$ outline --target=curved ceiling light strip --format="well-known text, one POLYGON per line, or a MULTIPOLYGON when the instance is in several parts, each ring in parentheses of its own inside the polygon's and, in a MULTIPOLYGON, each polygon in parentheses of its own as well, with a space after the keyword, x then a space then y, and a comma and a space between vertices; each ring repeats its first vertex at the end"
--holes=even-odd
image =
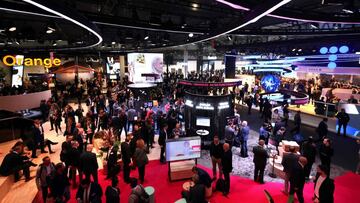
MULTIPOLYGON (((281 1, 268 9, 267 9, 262 13, 258 15, 255 16, 249 20, 242 24, 236 27, 221 33, 210 36, 203 39, 192 41, 188 43, 177 45, 160 47, 156 48, 149 48, 152 50, 156 50, 166 48, 172 48, 176 47, 189 45, 214 39, 223 35, 225 35, 234 31, 242 28, 248 25, 256 22, 263 17, 274 11, 279 8, 293 0, 283 0, 281 1)), ((146 49, 141 49, 144 50, 146 49)))
MULTIPOLYGON (((116 27, 121 27, 125 28, 138 29, 152 31, 166 32, 170 33, 187 34, 191 33, 199 35, 203 35, 204 34, 203 32, 189 31, 171 30, 167 29, 163 29, 146 27, 132 26, 121 24, 109 23, 97 21, 93 21, 91 22, 95 24, 102 25, 116 27)), ((25 14, 30 15, 45 17, 52 18, 56 18, 61 19, 62 17, 55 15, 51 15, 40 13, 33 12, 22 10, 13 9, 9 8, 0 7, 0 11, 1 10, 9 12, 25 14)))
POLYGON ((98 38, 98 42, 94 43, 94 44, 82 47, 74 47, 64 48, 54 49, 57 50, 66 50, 85 49, 95 47, 102 43, 103 39, 99 33, 93 29, 86 25, 70 17, 52 9, 45 6, 39 3, 32 0, 22 0, 25 2, 33 5, 41 9, 54 14, 71 22, 87 30, 93 34, 98 38))
MULTIPOLYGON (((310 23, 310 22, 317 23, 331 23, 348 24, 360 24, 360 22, 349 22, 331 21, 326 21, 310 19, 297 18, 293 17, 284 16, 272 14, 268 14, 268 16, 281 19, 295 21, 307 22, 310 23)), ((218 2, 231 7, 238 10, 242 10, 249 11, 250 9, 237 4, 232 3, 225 0, 215 0, 218 2)))

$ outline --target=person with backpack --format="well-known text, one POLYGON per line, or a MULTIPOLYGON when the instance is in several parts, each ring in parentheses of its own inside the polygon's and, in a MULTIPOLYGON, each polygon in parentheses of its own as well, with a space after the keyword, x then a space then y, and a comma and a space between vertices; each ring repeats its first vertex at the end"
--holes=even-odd
POLYGON ((46 203, 46 201, 48 194, 49 189, 51 190, 52 183, 54 176, 56 169, 55 171, 55 167, 54 163, 52 163, 49 156, 45 156, 42 160, 43 162, 44 163, 40 164, 37 170, 36 175, 36 184, 38 189, 42 192, 42 196, 44 203, 46 203))

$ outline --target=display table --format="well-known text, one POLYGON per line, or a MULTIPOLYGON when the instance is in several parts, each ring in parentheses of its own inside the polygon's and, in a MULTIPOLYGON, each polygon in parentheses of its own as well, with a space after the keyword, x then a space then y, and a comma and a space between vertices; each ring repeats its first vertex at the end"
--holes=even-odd
POLYGON ((187 160, 183 161, 169 162, 169 166, 170 170, 169 171, 169 175, 170 181, 177 180, 187 179, 191 178, 193 174, 192 169, 196 164, 195 160, 187 160))
POLYGON ((290 152, 289 151, 290 146, 294 146, 296 151, 296 153, 301 154, 299 153, 300 147, 296 142, 292 141, 283 140, 283 141, 279 143, 279 148, 278 146, 279 154, 279 155, 275 157, 275 161, 274 162, 273 158, 269 158, 268 171, 270 171, 274 170, 274 174, 278 177, 285 179, 285 174, 283 171, 284 168, 283 167, 281 163, 284 155, 290 152))

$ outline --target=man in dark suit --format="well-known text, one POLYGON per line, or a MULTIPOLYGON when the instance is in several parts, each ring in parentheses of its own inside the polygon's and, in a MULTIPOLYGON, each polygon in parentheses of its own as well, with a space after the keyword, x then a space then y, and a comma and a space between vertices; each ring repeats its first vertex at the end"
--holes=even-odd
POLYGON ((189 190, 190 191, 186 191, 182 192, 182 196, 186 199, 188 203, 207 203, 206 199, 205 198, 205 186, 199 182, 199 175, 195 174, 192 177, 192 181, 194 182, 194 186, 191 186, 189 190))
POLYGON ((284 153, 281 165, 282 164, 284 168, 283 170, 285 173, 285 188, 283 192, 286 194, 290 193, 289 192, 289 178, 292 172, 292 170, 296 163, 298 162, 299 156, 300 155, 296 154, 296 150, 294 146, 290 146, 289 151, 289 153, 284 153))
POLYGON ((160 162, 162 163, 166 163, 165 154, 164 156, 165 152, 166 148, 165 149, 166 145, 167 135, 168 126, 165 122, 161 128, 161 129, 159 133, 159 137, 158 142, 161 148, 160 157, 160 162))
POLYGON ((311 171, 312 166, 315 161, 316 153, 316 146, 312 137, 310 136, 307 141, 303 143, 302 148, 302 155, 307 158, 307 163, 304 167, 305 174, 305 178, 308 179, 311 171))
POLYGON ((343 127, 343 136, 346 137, 346 131, 347 125, 350 119, 349 115, 346 113, 344 107, 343 109, 342 107, 341 112, 337 113, 336 118, 337 116, 338 122, 338 126, 339 124, 338 128, 337 135, 340 135, 341 127, 343 127))
POLYGON ((122 142, 121 145, 121 151, 123 166, 123 176, 124 180, 126 183, 130 183, 130 169, 131 159, 130 144, 129 144, 131 139, 131 135, 129 132, 126 137, 125 142, 122 142))
POLYGON ((120 167, 117 162, 118 160, 118 151, 119 147, 116 145, 114 145, 109 151, 107 157, 107 168, 108 170, 107 179, 110 179, 116 176, 120 171, 120 167))
MULTIPOLYGON (((86 151, 81 154, 80 158, 80 162, 79 167, 81 172, 85 174, 85 178, 90 180, 90 176, 91 174, 95 183, 98 183, 98 174, 97 169, 98 171, 98 166, 96 154, 92 152, 93 146, 92 144, 88 144, 86 147, 86 151)), ((81 177, 80 177, 81 179, 83 178, 81 177)))
POLYGON ((322 165, 326 166, 327 170, 327 174, 330 175, 331 163, 331 158, 333 155, 334 151, 332 146, 331 141, 329 138, 325 138, 321 144, 319 150, 319 154, 321 162, 322 165))
POLYGON ((317 173, 314 186, 314 198, 313 196, 314 203, 333 203, 334 201, 334 196, 333 198, 335 187, 334 182, 333 180, 329 178, 329 174, 326 172, 328 171, 327 166, 321 165, 320 164, 317 168, 317 173))
POLYGON ((324 137, 326 137, 328 133, 328 127, 327 123, 328 119, 327 118, 323 118, 323 119, 319 124, 316 130, 318 134, 318 140, 320 140, 320 141, 324 139, 324 137))
POLYGON ((8 176, 12 174, 14 174, 15 179, 14 177, 15 182, 19 181, 20 178, 19 171, 22 170, 24 175, 25 175, 25 180, 26 182, 30 180, 30 173, 29 168, 30 166, 30 162, 25 160, 24 159, 20 154, 21 154, 21 146, 15 146, 5 157, 0 167, 0 174, 3 176, 8 176))
POLYGON ((226 142, 223 146, 224 151, 223 155, 221 159, 222 164, 222 168, 224 176, 225 186, 223 194, 225 197, 229 193, 230 187, 230 173, 231 173, 233 168, 232 165, 232 153, 230 149, 230 145, 227 143, 226 142))
POLYGON ((267 159, 269 156, 266 150, 264 149, 265 141, 261 139, 258 143, 259 145, 254 147, 253 149, 254 157, 253 161, 255 166, 254 175, 254 181, 261 183, 261 184, 264 183, 263 179, 265 167, 266 167, 267 159))
POLYGON ((101 198, 103 194, 101 187, 98 183, 90 182, 90 180, 88 179, 83 179, 77 191, 76 198, 79 201, 77 202, 81 201, 83 203, 101 203, 101 198))
POLYGON ((296 163, 295 164, 293 168, 289 178, 290 186, 290 190, 289 195, 290 193, 289 199, 291 199, 293 200, 294 193, 296 193, 299 203, 304 203, 303 190, 305 182, 305 174, 304 167, 307 163, 307 159, 304 157, 302 156, 298 159, 300 160, 296 163))

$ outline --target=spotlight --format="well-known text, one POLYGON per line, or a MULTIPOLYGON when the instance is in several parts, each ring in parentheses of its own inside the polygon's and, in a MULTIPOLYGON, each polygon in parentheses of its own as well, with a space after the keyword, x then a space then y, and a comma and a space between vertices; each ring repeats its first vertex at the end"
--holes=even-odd
POLYGON ((232 39, 233 38, 229 35, 226 37, 229 38, 227 39, 231 41, 232 39))
POLYGON ((46 32, 47 34, 51 34, 51 33, 55 32, 55 29, 49 26, 48 25, 46 32))
POLYGON ((144 40, 148 40, 149 38, 149 36, 145 36, 144 39, 144 40))
POLYGON ((291 50, 294 52, 297 50, 295 48, 291 50))
POLYGON ((57 43, 53 43, 53 46, 57 46, 57 43))
POLYGON ((310 23, 311 28, 317 29, 318 27, 316 24, 312 23, 310 23))
POLYGON ((193 33, 189 33, 189 35, 188 35, 190 38, 194 36, 194 34, 193 33))
POLYGON ((198 8, 199 6, 199 4, 193 3, 192 6, 194 8, 198 8))
POLYGON ((115 45, 117 43, 114 41, 110 44, 115 45))
POLYGON ((297 50, 300 52, 303 50, 301 48, 297 50))
POLYGON ((14 26, 12 27, 10 27, 9 30, 11 32, 16 31, 17 28, 14 26))

